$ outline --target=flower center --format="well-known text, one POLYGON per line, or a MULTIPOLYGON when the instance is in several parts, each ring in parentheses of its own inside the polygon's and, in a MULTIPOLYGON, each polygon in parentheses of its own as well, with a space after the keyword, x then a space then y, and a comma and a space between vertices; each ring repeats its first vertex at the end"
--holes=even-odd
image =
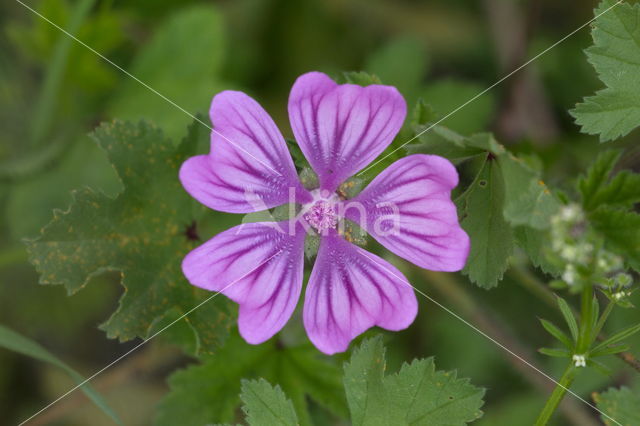
POLYGON ((338 217, 334 203, 327 200, 318 200, 312 205, 304 215, 304 219, 320 233, 331 228, 335 228, 338 222, 338 217))

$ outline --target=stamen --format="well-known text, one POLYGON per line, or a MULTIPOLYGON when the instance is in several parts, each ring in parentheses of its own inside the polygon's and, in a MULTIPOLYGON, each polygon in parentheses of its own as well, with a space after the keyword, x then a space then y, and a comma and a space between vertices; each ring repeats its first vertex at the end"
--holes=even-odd
POLYGON ((335 228, 338 222, 338 216, 334 204, 328 201, 318 200, 304 215, 304 219, 319 232, 321 233, 326 230, 331 228, 335 228))

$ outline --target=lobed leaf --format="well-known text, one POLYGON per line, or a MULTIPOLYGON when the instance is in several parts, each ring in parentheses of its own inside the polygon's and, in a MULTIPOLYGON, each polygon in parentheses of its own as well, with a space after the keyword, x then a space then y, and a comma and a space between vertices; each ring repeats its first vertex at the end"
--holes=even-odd
POLYGON ((415 360, 409 364, 404 364, 398 372, 385 376, 385 351, 380 337, 367 340, 353 352, 350 362, 345 365, 344 382, 353 425, 464 425, 477 419, 483 414, 480 410, 483 403, 484 390, 470 384, 468 379, 458 379, 455 372, 436 371, 433 358, 415 360))
POLYGON ((614 425, 611 418, 615 419, 616 423, 626 426, 636 425, 640 424, 640 410, 637 409, 640 405, 640 392, 633 391, 626 387, 619 388, 610 388, 604 393, 593 395, 598 408, 610 417, 601 416, 602 421, 606 424, 611 426, 614 425))
POLYGON ((230 422, 234 420, 236 410, 241 401, 238 395, 241 389, 241 380, 254 377, 261 377, 280 386, 292 400, 301 424, 310 424, 307 403, 307 395, 338 416, 346 417, 348 412, 346 401, 341 383, 340 369, 323 356, 310 344, 282 349, 274 341, 255 346, 246 344, 235 331, 225 345, 215 355, 204 358, 202 363, 174 373, 169 379, 170 392, 160 403, 155 422, 158 426, 179 424, 185 426, 206 424, 218 422, 230 422))
POLYGON ((637 271, 640 271, 640 215, 632 211, 626 211, 606 206, 601 206, 595 210, 589 215, 589 219, 591 226, 605 237, 605 244, 613 251, 625 257, 625 261, 637 271))
POLYGON ((640 123, 640 87, 637 83, 637 77, 640 73, 640 27, 636 24, 640 18, 640 4, 632 4, 611 0, 603 0, 595 11, 596 15, 601 14, 594 22, 592 28, 593 46, 586 51, 589 61, 594 67, 600 79, 607 87, 586 98, 571 113, 584 133, 600 135, 600 142, 609 141, 626 135, 640 123))
POLYGON ((242 389, 240 397, 244 403, 243 410, 245 412, 247 421, 250 426, 273 426, 277 425, 288 426, 294 426, 298 425, 298 419, 291 400, 287 399, 282 389, 278 386, 273 387, 263 379, 256 381, 242 381, 242 389))
POLYGON ((613 178, 608 179, 623 152, 616 150, 609 150, 601 153, 597 158, 589 169, 586 175, 580 178, 578 182, 578 188, 581 194, 582 202, 583 206, 586 211, 592 211, 604 204, 615 207, 631 207, 636 203, 640 201, 640 175, 627 170, 622 171, 616 174, 613 178))
POLYGON ((505 199, 505 185, 501 169, 498 163, 492 160, 487 160, 479 174, 466 193, 463 200, 463 218, 461 222, 462 227, 471 237, 471 248, 467 262, 463 271, 473 282, 486 289, 497 286, 508 266, 508 258, 513 250, 513 231, 503 215, 503 211, 505 199))
MULTIPOLYGON (((44 284, 63 284, 71 295, 87 285, 92 277, 105 271, 119 271, 126 290, 120 300, 118 310, 101 326, 111 338, 118 338, 122 341, 140 337, 147 338, 157 322, 171 312, 185 314, 214 294, 190 285, 182 275, 180 264, 183 258, 195 245, 186 232, 195 219, 191 198, 182 188, 177 178, 178 169, 183 161, 193 153, 201 135, 199 126, 192 126, 188 136, 177 149, 155 126, 144 122, 134 124, 117 121, 99 126, 92 136, 107 155, 126 189, 114 199, 85 187, 73 194, 74 202, 67 212, 55 212, 53 221, 44 227, 39 238, 27 242, 30 260, 40 274, 40 282, 44 284)), ((191 313, 186 320, 194 331, 199 350, 212 351, 226 338, 231 321, 226 300, 220 297, 207 302, 191 313)))
POLYGON ((540 178, 539 173, 532 169, 520 159, 509 153, 505 153, 497 158, 503 173, 506 189, 506 200, 504 212, 505 218, 513 225, 522 225, 537 229, 545 229, 549 227, 551 218, 558 210, 560 206, 559 202, 540 178))

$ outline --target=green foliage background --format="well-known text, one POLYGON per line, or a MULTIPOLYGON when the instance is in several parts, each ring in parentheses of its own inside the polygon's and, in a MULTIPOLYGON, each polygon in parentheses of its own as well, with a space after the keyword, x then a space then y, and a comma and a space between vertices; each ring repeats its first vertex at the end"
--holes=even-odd
MULTIPOLYGON (((554 342, 537 320, 541 316, 561 325, 562 317, 546 283, 560 276, 558 266, 543 254, 550 241, 550 220, 566 198, 580 201, 594 229, 604 237, 606 248, 622 255, 637 273, 640 263, 639 181, 640 67, 640 7, 625 4, 602 19, 591 36, 586 27, 522 71, 432 128, 433 124, 520 64, 587 21, 614 2, 472 1, 318 0, 150 1, 38 0, 27 4, 189 112, 205 120, 211 96, 222 89, 244 90, 256 98, 290 137, 286 106, 289 88, 298 75, 315 69, 339 78, 368 80, 368 74, 344 76, 343 71, 364 71, 400 89, 411 106, 418 105, 390 150, 430 127, 395 157, 414 151, 444 155, 461 167, 461 187, 455 197, 462 223, 475 241, 467 268, 460 274, 434 274, 398 261, 376 247, 368 247, 396 263, 414 285, 557 378, 566 362, 535 351, 554 342), (617 151, 599 156, 602 140, 617 151)), ((182 159, 208 150, 208 129, 17 3, 9 0, 0 7, 0 326, 0 391, 0 416, 8 425, 23 420, 79 382, 164 328, 209 295, 189 286, 179 272, 180 259, 197 243, 185 233, 194 222, 203 240, 239 222, 240 217, 205 210, 185 195, 175 177, 182 159)), ((113 424, 113 416, 129 426, 246 422, 250 424, 442 424, 525 425, 532 424, 550 391, 544 379, 506 355, 499 347, 421 296, 418 320, 407 331, 381 334, 375 329, 353 343, 348 353, 326 358, 307 342, 298 312, 277 338, 257 348, 243 343, 233 326, 236 307, 220 296, 98 376, 90 387, 74 393, 39 417, 40 424, 113 424), (448 411, 434 402, 446 394, 436 388, 446 378, 457 409, 448 411)), ((613 416, 636 425, 640 375, 613 356, 601 360, 610 371, 606 376, 590 370, 579 376, 571 389, 613 416)), ((551 421, 558 425, 600 421, 592 411, 574 400, 551 421)), ((638 321, 637 309, 617 309, 603 330, 610 335, 638 321)), ((631 352, 640 355, 640 336, 627 340, 631 352)), ((391 160, 371 170, 368 180, 389 164, 391 160)), ((557 290, 575 306, 579 303, 565 290, 557 290)), ((628 300, 640 304, 637 291, 628 300)))

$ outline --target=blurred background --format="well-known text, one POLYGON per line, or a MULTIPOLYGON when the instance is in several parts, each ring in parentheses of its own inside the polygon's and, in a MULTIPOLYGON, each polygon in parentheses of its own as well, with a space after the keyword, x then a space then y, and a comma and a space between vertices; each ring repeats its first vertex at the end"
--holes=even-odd
MULTIPOLYGON (((26 4, 192 113, 206 113, 212 95, 223 89, 245 90, 263 105, 287 136, 291 135, 285 108, 289 90, 297 75, 315 69, 339 78, 343 71, 365 70, 398 87, 412 106, 421 96, 442 117, 509 72, 592 18, 595 1, 509 0, 231 0, 210 2, 165 0, 24 0, 26 4)), ((177 143, 192 119, 74 41, 14 0, 0 2, 0 323, 35 341, 87 377, 136 344, 111 341, 97 328, 115 308, 122 290, 117 273, 97 276, 86 288, 69 298, 61 286, 40 286, 34 269, 28 262, 22 239, 36 237, 56 208, 65 210, 71 202, 70 190, 88 185, 115 196, 121 188, 112 167, 87 134, 101 121, 117 118, 154 120, 177 143)), ((587 27, 442 123, 463 134, 491 130, 502 143, 525 155, 536 152, 550 186, 570 189, 572 176, 585 169, 600 148, 595 137, 582 136, 567 111, 601 86, 582 51, 592 43, 587 27)), ((413 357, 435 356, 438 368, 455 370, 487 390, 482 425, 516 425, 529 423, 545 401, 549 384, 542 376, 512 359, 492 343, 428 301, 422 300, 421 314, 411 329, 388 337, 390 370, 413 357)), ((460 275, 433 274, 418 270, 404 269, 416 285, 552 375, 559 375, 564 362, 537 355, 535 350, 550 341, 536 317, 558 318, 540 284, 547 279, 517 258, 498 289, 482 291, 460 275)), ((159 339, 101 374, 93 383, 128 425, 151 424, 157 403, 167 391, 166 376, 191 360, 159 339)), ((0 424, 15 424, 73 387, 73 382, 58 368, 0 348, 0 424)), ((111 424, 81 393, 77 391, 34 420, 31 424, 111 424)), ((632 382, 632 371, 611 356, 612 377, 588 373, 577 379, 575 390, 590 399, 589 391, 632 382)), ((580 418, 596 421, 589 408, 571 399, 556 424, 577 424, 580 418)), ((628 324, 631 313, 622 311, 610 321, 612 326, 628 324)), ((609 146, 625 146, 637 143, 637 133, 609 146)), ((235 220, 221 215, 215 228, 221 231, 235 220)), ((626 167, 638 167, 638 155, 623 158, 626 167)))

